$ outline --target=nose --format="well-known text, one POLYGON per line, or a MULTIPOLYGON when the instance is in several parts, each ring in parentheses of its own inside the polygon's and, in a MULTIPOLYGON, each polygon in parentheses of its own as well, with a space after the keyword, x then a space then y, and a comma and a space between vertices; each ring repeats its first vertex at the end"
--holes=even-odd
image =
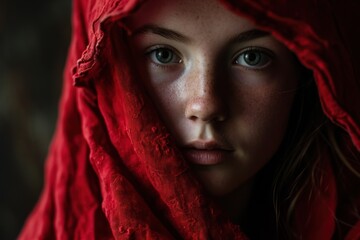
POLYGON ((185 117, 191 120, 196 121, 210 122, 215 121, 223 121, 227 118, 226 99, 226 94, 223 94, 224 84, 217 80, 216 74, 213 72, 211 68, 203 68, 203 70, 195 71, 191 73, 188 79, 188 83, 186 88, 187 94, 187 99, 185 109, 185 117))

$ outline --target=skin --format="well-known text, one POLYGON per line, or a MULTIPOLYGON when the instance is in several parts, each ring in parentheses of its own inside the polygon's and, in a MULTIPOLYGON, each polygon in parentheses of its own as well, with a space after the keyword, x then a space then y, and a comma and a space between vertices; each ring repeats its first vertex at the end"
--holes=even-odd
MULTIPOLYGON (((233 41, 240 35, 258 29, 254 24, 230 11, 217 1, 188 0, 174 1, 159 0, 145 2, 142 7, 126 21, 133 34, 129 37, 134 58, 146 84, 147 89, 156 105, 162 118, 184 153, 196 175, 207 191, 218 198, 228 207, 228 211, 239 214, 246 205, 251 191, 252 181, 256 175, 273 156, 279 148, 286 131, 288 120, 298 81, 299 72, 293 56, 289 50, 269 34, 256 32, 249 36, 238 37, 238 41, 233 41), (222 146, 215 150, 220 152, 220 162, 213 164, 196 164, 187 154, 188 146, 195 142, 200 143, 216 142, 222 146), (163 31, 158 28, 168 29, 182 36, 163 31), (143 28, 149 25, 156 26, 157 28, 143 28), (221 156, 222 151, 229 151, 221 156)), ((208 149, 202 149, 195 159, 201 158, 208 149)))

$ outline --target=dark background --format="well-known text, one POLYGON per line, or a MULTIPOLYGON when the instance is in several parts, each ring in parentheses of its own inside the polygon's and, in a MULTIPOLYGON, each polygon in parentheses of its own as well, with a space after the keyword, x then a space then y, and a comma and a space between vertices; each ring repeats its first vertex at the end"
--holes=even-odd
POLYGON ((57 107, 61 91, 63 70, 70 39, 70 22, 71 0, 0 0, 0 7, 0 240, 16 239, 26 217, 32 209, 39 196, 43 182, 43 166, 54 129, 57 115, 57 107))

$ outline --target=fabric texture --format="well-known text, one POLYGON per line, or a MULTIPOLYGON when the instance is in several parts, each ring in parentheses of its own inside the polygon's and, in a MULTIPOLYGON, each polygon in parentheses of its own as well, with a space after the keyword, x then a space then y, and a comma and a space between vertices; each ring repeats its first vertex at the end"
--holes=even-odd
MULTIPOLYGON (((53 139, 46 164, 45 186, 39 201, 20 234, 19 239, 202 239, 247 239, 239 227, 223 216, 214 202, 206 196, 181 155, 139 82, 134 80, 136 74, 127 63, 126 44, 117 44, 123 54, 117 67, 118 75, 114 73, 110 33, 114 26, 125 30, 121 20, 140 7, 142 0, 73 0, 73 37, 64 74, 64 82, 56 133, 53 139)), ((230 10, 248 18, 265 30, 270 32, 298 56, 302 64, 313 71, 323 109, 329 119, 346 131, 343 141, 360 151, 360 67, 360 46, 360 30, 354 27, 360 4, 355 1, 342 1, 314 0, 305 1, 269 0, 254 1, 248 0, 221 1, 230 10)), ((338 194, 331 164, 325 152, 322 161, 324 170, 323 191, 297 207, 298 230, 302 235, 302 239, 332 239, 335 227, 334 215, 338 202, 338 194)), ((360 240, 360 220, 349 231, 345 240, 360 240)))

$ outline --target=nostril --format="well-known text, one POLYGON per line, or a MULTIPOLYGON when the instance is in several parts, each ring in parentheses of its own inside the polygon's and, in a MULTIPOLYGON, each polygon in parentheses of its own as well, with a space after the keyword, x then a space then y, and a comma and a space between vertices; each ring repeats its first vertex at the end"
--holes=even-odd
POLYGON ((194 121, 198 118, 195 116, 190 116, 189 119, 193 121, 194 121))
POLYGON ((203 98, 198 98, 194 99, 191 99, 187 104, 185 111, 185 117, 193 121, 195 121, 200 120, 205 122, 214 121, 224 121, 226 118, 226 109, 225 104, 220 101, 218 100, 220 99, 210 98, 207 99, 203 98))

